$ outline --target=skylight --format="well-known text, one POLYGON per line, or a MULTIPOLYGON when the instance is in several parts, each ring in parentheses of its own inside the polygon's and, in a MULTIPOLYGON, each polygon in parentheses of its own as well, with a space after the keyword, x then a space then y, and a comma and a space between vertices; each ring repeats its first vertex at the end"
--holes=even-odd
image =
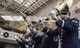
POLYGON ((37 1, 35 0, 15 0, 17 3, 22 4, 20 3, 24 2, 24 6, 28 7, 35 2, 37 1))
POLYGON ((14 0, 17 2, 21 4, 24 0, 14 0))

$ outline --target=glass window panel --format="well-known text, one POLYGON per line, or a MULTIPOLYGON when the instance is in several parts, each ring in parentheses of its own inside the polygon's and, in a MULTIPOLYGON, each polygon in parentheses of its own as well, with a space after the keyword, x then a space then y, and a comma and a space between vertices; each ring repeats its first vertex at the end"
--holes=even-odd
POLYGON ((14 0, 17 2, 21 4, 24 0, 14 0))
POLYGON ((29 5, 28 4, 24 4, 24 6, 29 7, 29 5))

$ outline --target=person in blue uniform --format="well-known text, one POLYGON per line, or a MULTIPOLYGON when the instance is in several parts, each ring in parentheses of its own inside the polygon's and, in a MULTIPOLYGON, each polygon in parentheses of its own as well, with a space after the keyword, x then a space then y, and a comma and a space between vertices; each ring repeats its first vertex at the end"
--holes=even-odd
POLYGON ((34 40, 35 41, 34 48, 43 48, 41 46, 43 38, 46 38, 47 35, 42 32, 38 31, 35 32, 33 31, 32 30, 30 34, 33 41, 34 40))
POLYGON ((29 35, 26 35, 25 38, 20 38, 16 39, 21 48, 33 48, 33 46, 35 42, 33 41, 29 35))
POLYGON ((67 3, 65 7, 65 8, 61 10, 60 14, 60 18, 62 19, 60 19, 56 17, 58 16, 54 17, 52 12, 51 11, 51 15, 56 22, 56 24, 60 30, 59 29, 60 35, 59 33, 60 37, 60 39, 61 43, 60 41, 61 45, 60 47, 63 48, 80 48, 79 39, 78 38, 78 34, 79 20, 76 18, 71 18, 67 15, 70 14, 69 11, 69 6, 68 8, 67 3))
POLYGON ((35 36, 33 40, 35 41, 35 43, 34 48, 42 48, 43 38, 45 39, 47 36, 46 34, 42 34, 44 35, 39 35, 35 36))
POLYGON ((46 26, 46 27, 43 28, 42 32, 43 32, 49 36, 47 37, 45 37, 42 42, 42 48, 58 48, 58 35, 57 31, 58 33, 57 29, 53 29, 52 22, 48 22, 46 26), (55 41, 55 39, 56 39, 56 40, 55 41))

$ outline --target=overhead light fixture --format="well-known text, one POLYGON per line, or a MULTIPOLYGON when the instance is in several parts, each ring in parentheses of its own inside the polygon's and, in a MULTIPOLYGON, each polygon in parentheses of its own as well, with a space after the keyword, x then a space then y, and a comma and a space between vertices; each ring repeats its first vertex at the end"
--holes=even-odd
POLYGON ((1 16, 4 20, 9 21, 24 21, 23 17, 21 16, 8 16, 5 15, 1 16))

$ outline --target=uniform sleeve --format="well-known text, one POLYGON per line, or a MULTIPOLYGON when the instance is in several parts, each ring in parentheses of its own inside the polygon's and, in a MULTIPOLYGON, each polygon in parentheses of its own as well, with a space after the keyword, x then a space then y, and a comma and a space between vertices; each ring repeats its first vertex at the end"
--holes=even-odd
POLYGON ((46 26, 42 31, 43 32, 47 34, 48 36, 52 37, 56 35, 57 34, 56 30, 47 28, 46 26))
POLYGON ((42 38, 41 47, 42 48, 50 48, 50 41, 48 36, 46 35, 42 38))
POLYGON ((17 39, 18 44, 22 46, 24 46, 24 43, 19 39, 17 39))
POLYGON ((42 32, 46 33, 48 29, 47 27, 44 27, 42 31, 42 32))
POLYGON ((39 35, 35 36, 33 40, 38 43, 41 43, 42 37, 43 36, 37 36, 39 35))
POLYGON ((58 19, 57 23, 56 21, 57 26, 61 27, 62 28, 70 31, 78 29, 79 25, 79 20, 78 19, 74 19, 66 21, 58 19))

